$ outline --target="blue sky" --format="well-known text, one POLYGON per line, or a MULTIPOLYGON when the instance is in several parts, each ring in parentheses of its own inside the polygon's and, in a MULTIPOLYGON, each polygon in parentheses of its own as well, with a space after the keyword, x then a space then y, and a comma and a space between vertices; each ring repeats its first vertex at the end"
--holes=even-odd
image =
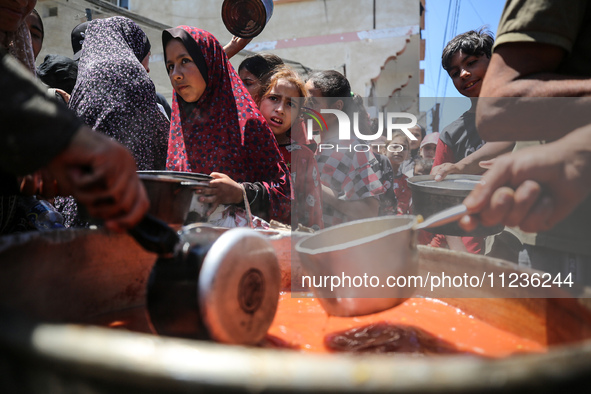
MULTIPOLYGON (((466 107, 470 106, 467 100, 448 100, 447 107, 444 98, 451 97, 463 97, 457 92, 447 74, 440 65, 442 51, 448 41, 458 34, 485 26, 495 34, 505 1, 505 0, 426 0, 425 29, 422 33, 422 37, 426 40, 425 60, 421 62, 421 67, 425 69, 425 75, 424 84, 420 85, 420 94, 421 98, 438 97, 437 101, 442 103, 443 110, 441 126, 445 126, 456 118, 465 110, 456 104, 466 102, 466 107), (455 103, 452 107, 449 102, 455 103)), ((424 100, 429 108, 435 100, 424 100)), ((422 110, 426 110, 422 102, 422 110)))

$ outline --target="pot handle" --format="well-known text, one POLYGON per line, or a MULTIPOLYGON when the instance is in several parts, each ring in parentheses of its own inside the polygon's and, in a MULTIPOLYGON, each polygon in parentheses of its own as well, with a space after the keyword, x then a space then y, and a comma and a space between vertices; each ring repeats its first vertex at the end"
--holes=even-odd
POLYGON ((171 228, 164 222, 158 219, 150 214, 146 214, 142 220, 133 228, 128 231, 131 236, 146 250, 157 254, 162 257, 173 257, 175 246, 178 244, 180 239, 176 231, 171 228))
POLYGON ((455 222, 468 213, 467 207, 463 204, 460 204, 444 210, 430 216, 422 222, 415 225, 414 228, 416 230, 440 226, 448 223, 455 222))
POLYGON ((245 208, 247 215, 247 217, 249 228, 254 229, 255 227, 253 223, 252 212, 251 214, 250 204, 247 195, 244 185, 240 184, 240 185, 242 189, 243 197, 245 208))

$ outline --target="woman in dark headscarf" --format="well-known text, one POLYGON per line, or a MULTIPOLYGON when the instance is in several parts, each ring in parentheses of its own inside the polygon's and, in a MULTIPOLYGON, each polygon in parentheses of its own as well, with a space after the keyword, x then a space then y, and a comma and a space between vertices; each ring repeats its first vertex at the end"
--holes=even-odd
POLYGON ((213 178, 208 196, 202 197, 202 201, 216 206, 220 204, 244 204, 243 187, 252 212, 265 220, 274 219, 289 224, 291 217, 291 192, 289 174, 274 137, 266 122, 232 66, 219 42, 209 32, 186 26, 181 26, 162 32, 166 66, 174 90, 167 164, 167 169, 211 174, 213 178))
POLYGON ((78 67, 77 81, 70 100, 69 105, 86 124, 125 145, 133 153, 139 170, 163 170, 165 165, 169 123, 157 105, 155 87, 142 63, 149 54, 150 46, 146 35, 132 20, 122 17, 113 17, 89 22, 78 67))
MULTIPOLYGON (((127 147, 133 155, 139 170, 161 170, 165 168, 169 122, 157 106, 155 87, 142 63, 149 54, 150 46, 147 37, 140 27, 128 18, 120 17, 93 20, 88 25, 78 67, 77 80, 68 105, 90 127, 111 137, 127 147)), ((70 198, 56 198, 55 205, 64 217, 66 226, 87 226, 86 222, 77 217, 78 213, 75 201, 70 198)))

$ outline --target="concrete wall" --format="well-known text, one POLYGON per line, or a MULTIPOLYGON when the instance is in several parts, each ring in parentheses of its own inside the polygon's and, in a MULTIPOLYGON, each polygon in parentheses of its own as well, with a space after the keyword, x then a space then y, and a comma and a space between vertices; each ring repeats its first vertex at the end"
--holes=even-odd
MULTIPOLYGON (((419 0, 375 0, 375 9, 373 0, 276 0, 273 16, 264 30, 246 49, 253 51, 268 51, 290 60, 298 62, 311 69, 336 69, 345 73, 351 82, 353 90, 363 96, 386 97, 403 95, 418 98, 419 88, 419 0)), ((130 0, 130 11, 157 22, 158 26, 174 26, 185 24, 202 28, 211 32, 224 44, 232 38, 224 26, 221 17, 222 0, 130 0)), ((71 56, 70 33, 73 27, 85 19, 85 8, 92 8, 94 18, 113 16, 115 12, 85 0, 39 0, 37 7, 43 18, 46 31, 45 43, 38 60, 39 65, 47 52, 71 56), (49 8, 58 8, 58 16, 49 17, 49 8)), ((161 42, 161 29, 136 20, 152 41, 151 74, 158 91, 170 99, 172 91, 164 69, 161 42)), ((236 56, 232 61, 236 68, 244 56, 236 56)))

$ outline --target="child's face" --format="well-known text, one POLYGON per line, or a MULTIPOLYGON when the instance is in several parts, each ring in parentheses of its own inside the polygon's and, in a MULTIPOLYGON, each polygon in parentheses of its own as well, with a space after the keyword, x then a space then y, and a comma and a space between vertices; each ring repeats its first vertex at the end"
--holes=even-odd
POLYGON ((387 150, 387 156, 392 164, 400 164, 407 159, 409 150, 409 146, 408 139, 404 136, 397 135, 393 137, 392 142, 388 145, 387 150))
POLYGON ((145 57, 141 62, 142 65, 148 74, 150 71, 149 64, 151 53, 151 51, 149 51, 147 55, 145 57))
POLYGON ((460 50, 454 54, 451 60, 448 73, 459 93, 467 97, 478 97, 480 93, 482 82, 489 64, 490 60, 486 55, 474 56, 476 55, 467 55, 460 50))
MULTIPOLYGON (((308 106, 315 110, 320 112, 322 108, 323 109, 329 109, 334 108, 334 105, 331 105, 330 99, 323 96, 321 90, 318 88, 316 88, 312 81, 308 80, 305 85, 310 95, 308 106)), ((337 120, 336 116, 328 114, 323 114, 329 128, 335 124, 336 124, 337 120)), ((313 130, 318 132, 319 128, 316 122, 313 122, 313 130)))
POLYGON ((435 157, 436 151, 436 144, 432 144, 428 143, 430 144, 425 144, 420 150, 420 156, 424 158, 432 159, 435 157))
POLYGON ((275 85, 262 99, 259 107, 262 114, 265 118, 275 136, 279 136, 285 134, 291 127, 292 116, 296 117, 299 112, 299 107, 297 101, 292 101, 291 97, 300 97, 298 89, 290 82, 281 78, 275 85))
POLYGON ((176 93, 180 95, 185 102, 195 102, 199 100, 206 88, 206 83, 197 66, 183 44, 178 39, 171 39, 167 45, 165 50, 166 54, 166 66, 171 83, 176 93))
POLYGON ((36 14, 32 13, 26 17, 26 22, 30 32, 31 36, 31 40, 33 49, 34 57, 36 59, 42 48, 44 37, 44 33, 41 22, 39 18, 36 14))
POLYGON ((259 98, 259 94, 261 89, 261 81, 253 74, 245 68, 239 71, 239 76, 243 82, 246 88, 255 102, 258 102, 259 98))
POLYGON ((422 141, 422 135, 421 130, 419 126, 416 126, 408 130, 413 134, 413 136, 417 139, 415 140, 410 140, 410 149, 413 150, 419 149, 420 145, 422 141))

